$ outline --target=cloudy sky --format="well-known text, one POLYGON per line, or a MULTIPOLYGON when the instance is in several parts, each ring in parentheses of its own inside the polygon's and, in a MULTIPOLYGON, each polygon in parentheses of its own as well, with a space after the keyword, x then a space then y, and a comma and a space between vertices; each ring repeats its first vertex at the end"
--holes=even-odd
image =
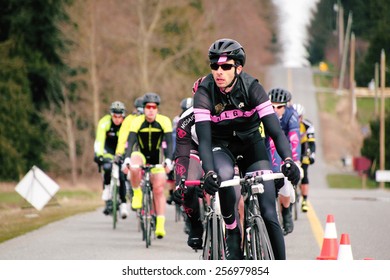
POLYGON ((304 46, 307 40, 307 33, 306 29, 312 16, 312 11, 316 6, 316 5, 319 0, 271 0, 277 5, 278 9, 280 22, 279 21, 280 36, 279 41, 281 42, 283 51, 280 58, 284 66, 291 67, 300 67, 308 65, 307 56, 307 52, 304 46))

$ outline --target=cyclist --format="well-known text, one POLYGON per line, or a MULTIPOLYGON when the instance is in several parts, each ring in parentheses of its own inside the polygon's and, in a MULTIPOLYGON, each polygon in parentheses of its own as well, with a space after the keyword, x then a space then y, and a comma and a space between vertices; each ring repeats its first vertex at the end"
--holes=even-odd
MULTIPOLYGON (((173 143, 173 151, 175 151, 176 145, 176 131, 177 125, 181 116, 188 108, 192 107, 193 103, 193 99, 194 98, 190 97, 189 98, 185 98, 181 101, 180 105, 181 109, 181 113, 179 115, 175 116, 172 123, 173 131, 172 135, 173 143)), ((169 196, 166 203, 171 204, 172 204, 173 200, 172 195, 175 188, 175 183, 174 170, 173 170, 168 174, 168 178, 169 196)), ((174 154, 173 157, 171 158, 174 158, 174 154)))
MULTIPOLYGON (((157 216, 155 233, 158 238, 162 238, 166 235, 165 228, 165 202, 164 187, 166 183, 166 173, 168 173, 173 169, 171 157, 172 155, 172 125, 170 119, 164 115, 158 114, 158 107, 161 101, 159 94, 150 92, 145 94, 143 100, 144 114, 137 117, 132 121, 128 138, 128 147, 125 154, 126 156, 122 169, 126 175, 129 171, 128 167, 132 164, 138 165, 147 164, 157 164, 162 162, 160 154, 162 148, 161 143, 164 138, 168 146, 164 151, 165 158, 164 163, 167 168, 152 168, 151 182, 153 186, 153 192, 155 211, 157 216), (134 145, 138 143, 140 151, 134 151, 134 145)), ((140 209, 142 206, 142 191, 140 187, 142 176, 139 168, 130 168, 130 179, 133 190, 132 209, 140 209)))
POLYGON ((293 107, 297 112, 299 116, 300 124, 301 148, 302 151, 301 156, 301 166, 303 170, 303 176, 300 187, 303 199, 301 207, 302 212, 307 212, 308 210, 307 200, 309 189, 308 169, 309 165, 314 164, 315 160, 316 143, 315 142, 315 129, 312 123, 308 120, 303 117, 305 112, 304 107, 300 104, 293 104, 293 107))
MULTIPOLYGON (((203 191, 197 187, 188 187, 184 194, 179 187, 181 178, 185 178, 188 180, 198 180, 202 177, 203 173, 199 157, 198 148, 198 141, 195 129, 195 119, 192 106, 191 106, 182 113, 178 121, 176 131, 175 166, 175 177, 176 189, 172 197, 175 202, 179 204, 183 204, 184 210, 186 214, 186 222, 189 230, 187 244, 194 249, 201 249, 203 243, 202 239, 203 231, 202 221, 200 219, 200 212, 198 198, 203 196, 203 191)), ((195 81, 192 91, 194 95, 204 76, 195 81)))
MULTIPOLYGON (((102 199, 105 203, 105 208, 103 212, 106 215, 110 214, 112 208, 112 204, 110 188, 112 164, 114 157, 118 141, 118 134, 124 119, 126 112, 124 103, 115 100, 110 107, 110 114, 105 115, 104 117, 100 119, 98 124, 94 146, 95 157, 95 161, 99 166, 103 166, 104 177, 102 199)), ((120 215, 124 219, 128 216, 128 212, 126 202, 126 190, 124 173, 120 172, 120 181, 119 194, 121 203, 119 207, 120 215)))
MULTIPOLYGON (((221 210, 226 226, 227 259, 242 259, 241 242, 241 236, 235 216, 235 207, 236 195, 233 187, 219 188, 221 181, 232 179, 234 175, 235 158, 242 155, 242 160, 236 162, 243 173, 252 172, 272 172, 265 145, 259 130, 260 122, 264 123, 265 130, 272 138, 279 153, 286 163, 282 165, 282 172, 295 184, 300 180, 299 167, 293 161, 288 141, 281 128, 266 92, 256 79, 243 71, 246 58, 244 49, 237 41, 230 39, 221 39, 214 42, 210 47, 208 53, 211 71, 200 85, 194 97, 194 111, 196 132, 198 136, 200 157, 204 171, 204 188, 210 195, 218 191, 220 195, 221 210)), ((276 259, 285 259, 285 246, 283 234, 277 218, 275 203, 275 188, 272 180, 264 183, 265 191, 259 198, 261 210, 268 230, 276 259)))
MULTIPOLYGON (((299 165, 301 149, 300 143, 299 122, 299 118, 297 112, 290 106, 287 105, 291 100, 291 94, 288 90, 281 88, 272 88, 268 94, 275 112, 279 120, 281 127, 289 141, 292 153, 292 159, 299 165)), ((294 203, 295 201, 295 194, 293 186, 287 180, 279 179, 276 183, 279 195, 279 200, 281 204, 284 235, 288 234, 292 232, 294 227, 292 215, 290 209, 290 197, 294 203)), ((270 158, 273 172, 278 172, 282 163, 282 160, 277 152, 272 138, 267 136, 267 140, 266 143, 270 158)))

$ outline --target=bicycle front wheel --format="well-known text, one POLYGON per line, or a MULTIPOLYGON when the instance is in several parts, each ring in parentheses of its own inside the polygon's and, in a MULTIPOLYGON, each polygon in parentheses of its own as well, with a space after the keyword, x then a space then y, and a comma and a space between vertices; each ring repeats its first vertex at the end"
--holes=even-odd
POLYGON ((113 208, 112 214, 113 218, 113 229, 116 229, 117 220, 118 204, 118 188, 116 183, 114 183, 113 186, 112 196, 113 208))
POLYGON ((207 217, 206 215, 205 230, 204 241, 203 248, 202 259, 205 260, 209 260, 211 259, 212 245, 212 219, 209 214, 207 217))
POLYGON ((143 200, 144 209, 143 207, 144 213, 143 212, 144 230, 145 228, 144 235, 146 244, 146 248, 148 248, 151 244, 151 238, 152 226, 151 222, 152 218, 151 213, 151 205, 150 196, 148 192, 145 192, 143 195, 143 200))
POLYGON ((274 260, 274 257, 272 248, 268 233, 264 222, 262 218, 256 217, 252 226, 250 229, 250 247, 252 259, 257 260, 274 260))

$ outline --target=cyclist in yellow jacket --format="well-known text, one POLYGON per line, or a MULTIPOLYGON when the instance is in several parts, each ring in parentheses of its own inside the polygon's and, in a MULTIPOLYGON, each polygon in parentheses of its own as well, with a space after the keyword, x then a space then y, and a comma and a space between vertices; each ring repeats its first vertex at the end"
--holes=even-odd
MULTIPOLYGON (((104 177, 102 199, 105 202, 106 206, 103 212, 106 215, 110 214, 112 207, 111 193, 110 188, 112 165, 118 141, 118 134, 124 119, 126 112, 125 104, 119 101, 114 101, 110 107, 110 113, 101 118, 99 121, 96 133, 96 137, 94 145, 95 161, 98 165, 100 170, 101 165, 103 168, 104 177)), ((124 219, 128 216, 128 212, 126 202, 126 193, 125 178, 121 171, 120 173, 120 181, 119 194, 121 203, 119 207, 119 210, 122 217, 124 219)))
POLYGON ((307 212, 308 210, 307 200, 309 189, 308 169, 309 165, 314 164, 315 160, 316 143, 315 142, 315 130, 313 124, 308 120, 303 118, 304 112, 304 107, 300 104, 293 104, 294 109, 298 112, 299 117, 300 121, 301 149, 301 166, 303 170, 303 177, 301 181, 301 191, 303 199, 301 206, 302 212, 307 212))

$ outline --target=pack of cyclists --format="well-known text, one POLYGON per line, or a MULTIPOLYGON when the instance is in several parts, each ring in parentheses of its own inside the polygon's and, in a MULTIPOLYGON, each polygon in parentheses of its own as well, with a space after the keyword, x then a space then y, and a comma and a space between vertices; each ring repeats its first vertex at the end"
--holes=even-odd
MULTIPOLYGON (((166 235, 165 224, 166 199, 165 190, 168 177, 175 185, 168 200, 183 204, 187 218, 189 230, 187 245, 193 248, 202 248, 203 225, 200 219, 198 198, 205 195, 212 195, 219 191, 221 211, 224 218, 227 248, 227 259, 242 259, 242 236, 238 203, 240 194, 232 187, 219 188, 221 182, 235 177, 237 165, 241 174, 252 173, 264 174, 282 171, 287 179, 280 182, 269 181, 264 183, 264 192, 259 198, 261 210, 270 238, 276 259, 286 259, 284 235, 293 231, 293 224, 289 206, 292 199, 293 186, 297 186, 301 179, 301 163, 305 175, 301 185, 304 202, 301 211, 307 211, 307 194, 302 189, 308 190, 307 165, 313 163, 315 151, 314 130, 305 125, 299 105, 289 106, 292 94, 283 88, 276 88, 267 93, 257 79, 244 71, 246 53, 240 43, 232 39, 224 38, 216 41, 209 46, 208 55, 211 73, 196 80, 192 89, 193 97, 186 98, 181 101, 182 112, 173 121, 158 112, 161 99, 157 93, 149 92, 136 100, 134 106, 136 110, 126 118, 124 103, 117 101, 112 103, 109 115, 102 118, 97 130, 95 145, 95 160, 99 165, 103 165, 104 174, 102 199, 106 201, 105 214, 109 214, 109 196, 106 191, 109 181, 110 168, 104 161, 105 156, 121 164, 121 180, 128 180, 133 194, 131 205, 132 210, 142 208, 141 171, 131 165, 154 164, 163 164, 164 168, 153 168, 151 181, 153 185, 154 205, 157 218, 155 234, 160 239, 166 235), (179 187, 182 177, 190 180, 203 179, 203 189, 196 187, 188 187, 184 193, 179 187), (275 196, 278 196, 282 206, 283 226, 279 225, 275 196), (308 139, 302 142, 301 132, 308 139), (261 134, 260 126, 264 129, 265 137, 261 134)), ((120 188, 120 213, 123 219, 128 216, 126 204, 126 189, 120 188)))

